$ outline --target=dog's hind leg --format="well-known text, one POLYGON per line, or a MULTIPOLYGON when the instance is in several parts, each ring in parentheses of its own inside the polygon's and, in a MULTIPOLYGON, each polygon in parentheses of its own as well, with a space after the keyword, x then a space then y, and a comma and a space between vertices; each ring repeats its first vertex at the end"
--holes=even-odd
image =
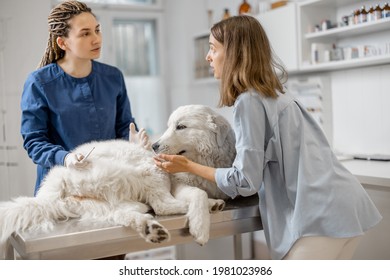
POLYGON ((122 203, 111 213, 111 217, 116 225, 121 225, 130 227, 139 233, 147 242, 154 243, 160 243, 164 241, 168 241, 170 239, 170 235, 167 229, 156 220, 152 215, 148 214, 141 213, 133 210, 133 206, 126 205, 126 203, 122 203))
POLYGON ((164 241, 168 241, 170 239, 170 235, 167 229, 157 221, 156 221, 152 215, 144 213, 149 209, 147 205, 137 202, 122 202, 113 206, 106 202, 92 199, 85 199, 79 202, 80 212, 83 212, 82 219, 89 219, 108 222, 109 224, 129 227, 135 231, 148 242, 153 243, 160 243, 164 241))
POLYGON ((170 192, 163 192, 159 193, 154 193, 149 195, 147 199, 147 203, 151 206, 154 211, 156 215, 165 215, 182 214, 186 214, 188 211, 188 203, 182 200, 177 200, 179 199, 174 198, 170 192))

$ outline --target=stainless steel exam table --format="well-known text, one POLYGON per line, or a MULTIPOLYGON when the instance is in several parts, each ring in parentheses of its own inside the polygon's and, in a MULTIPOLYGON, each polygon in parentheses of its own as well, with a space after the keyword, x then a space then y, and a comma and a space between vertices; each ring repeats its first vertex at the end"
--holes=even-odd
MULTIPOLYGON (((6 259, 15 259, 15 250, 21 259, 94 259, 140 251, 179 244, 195 242, 189 233, 185 215, 174 215, 172 216, 158 216, 157 220, 168 229, 171 235, 171 241, 158 244, 151 244, 146 242, 134 231, 129 228, 121 226, 109 226, 102 224, 74 220, 58 223, 53 230, 47 233, 37 232, 25 232, 12 235, 7 242, 6 251, 6 259)), ((261 221, 258 206, 258 196, 239 198, 228 201, 224 211, 211 214, 210 239, 234 235, 234 254, 236 259, 242 259, 241 237, 242 233, 257 231, 262 229, 261 221)))

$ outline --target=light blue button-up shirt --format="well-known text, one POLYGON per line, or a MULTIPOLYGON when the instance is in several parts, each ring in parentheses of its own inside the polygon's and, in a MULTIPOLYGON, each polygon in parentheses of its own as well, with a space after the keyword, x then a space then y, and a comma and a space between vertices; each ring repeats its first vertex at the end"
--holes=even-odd
POLYGON ((124 138, 128 139, 130 122, 134 122, 131 111, 123 76, 117 68, 94 61, 92 61, 92 72, 85 78, 75 78, 67 74, 55 63, 50 64, 31 73, 26 80, 21 101, 22 116, 21 121, 21 132, 24 142, 24 146, 29 156, 37 166, 37 177, 35 192, 39 189, 40 182, 52 166, 63 164, 66 154, 77 146, 81 144, 95 140, 105 140, 119 138, 124 138))
POLYGON ((232 168, 221 168, 216 170, 215 178, 219 188, 232 198, 238 195, 247 196, 259 193, 259 207, 267 243, 273 259, 282 259, 298 238, 305 236, 326 236, 338 238, 357 236, 377 224, 381 219, 381 215, 359 182, 335 157, 321 129, 300 103, 286 94, 282 94, 276 99, 266 98, 254 92, 240 94, 234 105, 233 117, 237 154, 232 168))

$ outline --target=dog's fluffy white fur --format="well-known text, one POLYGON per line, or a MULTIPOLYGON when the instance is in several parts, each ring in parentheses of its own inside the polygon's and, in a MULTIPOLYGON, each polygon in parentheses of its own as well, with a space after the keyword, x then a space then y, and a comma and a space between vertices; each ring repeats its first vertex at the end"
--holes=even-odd
MULTIPOLYGON (((188 105, 177 108, 171 115, 168 121, 168 128, 158 141, 151 146, 156 153, 176 154, 183 155, 194 162, 213 167, 231 167, 236 154, 235 147, 235 138, 234 133, 228 121, 209 107, 201 105, 188 105)), ((195 236, 199 243, 203 243, 209 239, 210 219, 209 209, 211 212, 222 210, 225 204, 224 201, 229 197, 218 188, 216 184, 193 174, 185 173, 176 173, 171 176, 172 187, 171 191, 175 198, 188 203, 189 207, 187 215, 188 216, 190 233, 195 236)))
MULTIPOLYGON (((78 146, 74 152, 84 154, 95 147, 89 158, 89 165, 82 170, 58 166, 54 167, 45 178, 36 197, 20 197, 8 202, 0 202, 0 243, 4 243, 13 232, 28 230, 50 230, 56 222, 73 218, 98 220, 114 225, 128 226, 135 230, 148 242, 158 243, 169 239, 169 231, 148 212, 150 206, 156 215, 187 214, 190 232, 198 244, 205 244, 209 239, 210 216, 209 211, 223 210, 225 196, 215 184, 193 175, 185 173, 170 175, 156 167, 153 158, 153 153, 136 144, 123 140, 113 140, 109 141, 93 142, 78 146)), ((171 114, 168 123, 168 129, 158 141, 152 145, 156 153, 183 154, 195 162, 216 167, 230 167, 235 156, 234 141, 234 134, 228 122, 224 118, 208 107, 200 105, 189 105, 180 107, 171 114)))

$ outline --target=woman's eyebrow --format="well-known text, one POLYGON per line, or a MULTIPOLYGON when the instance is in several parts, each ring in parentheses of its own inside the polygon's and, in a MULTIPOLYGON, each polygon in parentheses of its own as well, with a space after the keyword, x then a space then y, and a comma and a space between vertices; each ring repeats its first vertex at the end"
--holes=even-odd
MULTIPOLYGON (((89 31, 92 29, 88 27, 86 27, 81 29, 80 28, 79 32, 85 31, 89 31)), ((99 24, 97 25, 96 25, 95 29, 100 28, 100 24, 99 24)))

